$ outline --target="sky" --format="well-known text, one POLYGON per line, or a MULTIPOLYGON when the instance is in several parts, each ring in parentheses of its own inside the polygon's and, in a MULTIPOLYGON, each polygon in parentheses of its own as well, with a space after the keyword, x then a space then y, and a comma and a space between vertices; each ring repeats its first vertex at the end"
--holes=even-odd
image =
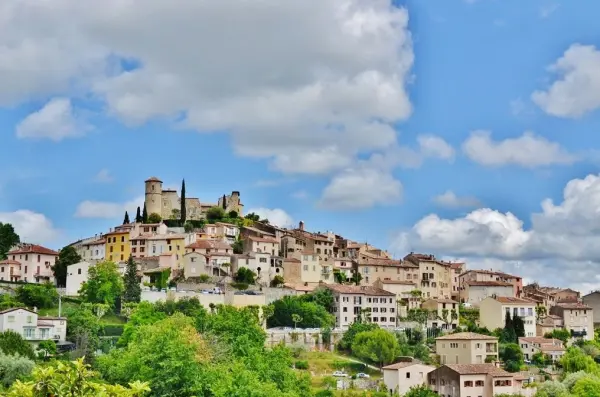
POLYGON ((411 251, 432 253, 441 258, 466 261, 468 267, 503 270, 543 284, 577 288, 585 293, 600 286, 600 153, 600 30, 597 23, 598 1, 505 0, 292 0, 288 1, 96 0, 5 0, 0 3, 0 117, 2 160, 0 176, 0 221, 12 223, 23 240, 56 248, 120 225, 126 209, 132 214, 143 201, 143 180, 158 176, 166 187, 178 188, 185 177, 187 194, 209 203, 237 189, 247 212, 254 210, 284 228, 303 220, 310 231, 332 231, 354 240, 375 244, 400 258, 411 251))

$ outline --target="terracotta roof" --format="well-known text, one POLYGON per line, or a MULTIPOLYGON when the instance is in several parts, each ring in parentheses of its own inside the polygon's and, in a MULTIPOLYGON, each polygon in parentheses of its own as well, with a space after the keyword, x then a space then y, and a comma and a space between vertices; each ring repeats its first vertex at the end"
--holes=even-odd
POLYGON ((490 270, 480 270, 472 269, 474 270, 469 270, 462 274, 461 277, 467 274, 472 272, 477 273, 493 275, 502 276, 502 277, 519 279, 522 277, 512 275, 502 272, 490 270))
POLYGON ((13 251, 9 251, 6 255, 22 254, 33 253, 37 254, 52 255, 58 255, 58 252, 42 246, 33 244, 25 244, 17 249, 13 251))
POLYGON ((523 340, 524 341, 528 343, 550 344, 557 343, 561 345, 562 345, 562 341, 553 338, 535 337, 518 337, 519 341, 523 340))
POLYGON ((299 285, 289 283, 285 283, 284 286, 284 287, 295 290, 296 291, 307 292, 311 292, 315 290, 316 286, 310 286, 306 285, 306 286, 301 284, 299 285))
POLYGON ((244 229, 260 234, 275 236, 275 234, 258 229, 250 226, 243 226, 242 229, 244 229))
POLYGON ((6 260, 0 261, 0 264, 13 265, 20 265, 21 263, 15 260, 12 260, 8 259, 6 260))
POLYGON ((332 290, 332 291, 344 294, 356 294, 376 296, 395 296, 395 294, 376 287, 368 286, 345 285, 335 284, 324 285, 325 287, 332 290))
POLYGON ((493 364, 485 363, 487 364, 446 364, 445 366, 461 375, 489 374, 493 377, 513 377, 514 375, 502 369, 497 367, 493 364))
POLYGON ((415 266, 406 266, 403 261, 384 258, 371 258, 367 259, 362 259, 358 261, 359 265, 372 266, 380 266, 401 267, 417 267, 415 266))
POLYGON ((452 262, 448 262, 450 267, 454 269, 461 269, 465 264, 466 263, 452 262))
POLYGON ((522 305, 524 304, 535 305, 535 302, 531 300, 512 297, 498 297, 494 298, 491 298, 501 303, 511 305, 522 305))
POLYGON ((277 244, 278 242, 275 238, 271 237, 263 237, 249 236, 246 238, 252 241, 259 242, 272 243, 277 244))
POLYGON ((383 284, 387 284, 406 285, 412 285, 416 286, 416 283, 411 281, 393 280, 387 280, 383 279, 385 280, 380 280, 383 284))
POLYGON ((546 345, 541 345, 539 348, 541 351, 548 352, 565 351, 566 350, 562 344, 558 345, 550 344, 544 344, 546 345))
POLYGON ((585 310, 589 310, 593 309, 589 306, 579 302, 560 302, 555 305, 557 306, 565 309, 574 310, 582 309, 585 310))
POLYGON ((389 365, 382 367, 382 369, 386 370, 395 370, 408 367, 419 364, 423 365, 422 362, 418 361, 413 361, 409 362, 400 362, 389 365))
POLYGON ((105 244, 106 242, 106 240, 102 238, 88 243, 84 243, 83 245, 92 245, 105 244))
POLYGON ((462 332, 454 334, 449 334, 436 338, 436 340, 498 340, 498 338, 491 336, 469 332, 462 332))
POLYGON ((16 308, 5 309, 7 310, 0 311, 0 314, 4 314, 17 310, 21 309, 29 312, 37 314, 33 311, 27 308, 23 307, 14 307, 16 308))
POLYGON ((302 262, 298 259, 294 258, 286 258, 285 257, 284 262, 296 263, 300 263, 302 262))
POLYGON ((105 234, 106 236, 111 235, 124 234, 128 234, 129 232, 130 231, 122 230, 118 231, 114 230, 116 231, 109 232, 105 234))
POLYGON ((499 286, 508 287, 513 287, 513 284, 505 282, 495 281, 467 281, 464 283, 470 286, 474 286, 491 287, 496 286, 501 287, 499 286))
POLYGON ((153 176, 151 177, 144 182, 158 182, 162 183, 162 181, 156 177, 153 176))
POLYGON ((232 249, 231 245, 225 241, 219 240, 207 240, 201 239, 185 247, 191 249, 232 249))

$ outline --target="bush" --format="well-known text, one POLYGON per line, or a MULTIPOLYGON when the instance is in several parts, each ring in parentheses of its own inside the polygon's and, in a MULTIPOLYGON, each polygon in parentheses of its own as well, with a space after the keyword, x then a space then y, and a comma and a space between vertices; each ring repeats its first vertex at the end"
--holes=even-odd
POLYGON ((236 289, 241 290, 247 290, 249 286, 249 285, 245 283, 235 282, 230 284, 232 285, 231 286, 236 289))
POLYGON ((158 214, 157 213, 153 213, 148 216, 148 223, 152 224, 156 223, 160 223, 162 221, 162 217, 158 214))
POLYGON ((7 355, 1 352, 0 353, 0 381, 4 387, 9 387, 15 380, 20 379, 29 375, 33 369, 35 365, 34 361, 28 358, 17 355, 7 355))
POLYGON ((239 283, 250 284, 254 284, 255 282, 256 274, 249 269, 245 267, 240 267, 237 272, 236 272, 234 277, 235 281, 239 283))
POLYGON ((0 349, 4 354, 11 355, 17 355, 31 359, 35 359, 35 354, 31 344, 24 340, 22 336, 18 333, 11 330, 7 330, 7 331, 0 333, 0 349))
POLYGON ((24 303, 27 307, 48 308, 53 308, 58 302, 58 293, 54 285, 50 283, 46 283, 41 285, 29 284, 17 288, 16 292, 17 300, 24 303))
POLYGON ((124 324, 108 324, 104 325, 104 335, 107 336, 120 336, 123 334, 124 328, 124 324))
POLYGON ((295 362, 295 368, 298 369, 303 370, 307 370, 309 369, 309 365, 307 360, 300 360, 295 362))

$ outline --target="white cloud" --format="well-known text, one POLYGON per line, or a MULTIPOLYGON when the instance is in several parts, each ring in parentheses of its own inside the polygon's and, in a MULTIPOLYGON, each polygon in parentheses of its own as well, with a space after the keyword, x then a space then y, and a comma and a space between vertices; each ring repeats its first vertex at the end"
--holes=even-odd
POLYGON ((573 44, 567 49, 562 57, 549 67, 550 71, 554 72, 558 75, 558 79, 554 81, 546 91, 535 91, 530 98, 545 112, 556 117, 577 118, 600 108, 600 52, 592 45, 573 44))
POLYGON ((495 166, 514 165, 531 168, 535 167, 552 165, 569 164, 575 162, 577 158, 563 149, 559 144, 548 140, 531 132, 526 132, 518 138, 510 138, 500 141, 493 141, 489 131, 478 130, 472 132, 466 141, 462 145, 463 152, 473 161, 486 166, 495 166))
POLYGON ((248 210, 247 209, 247 213, 254 213, 258 215, 263 219, 269 219, 270 224, 284 228, 288 228, 294 226, 294 220, 287 212, 282 209, 276 208, 277 209, 259 208, 253 208, 248 210))
POLYGON ((476 207, 481 205, 480 201, 477 198, 468 196, 462 197, 457 196, 453 191, 449 190, 437 196, 433 200, 435 203, 441 206, 450 208, 471 207, 476 207))
POLYGON ((331 209, 358 209, 371 207, 377 205, 389 205, 398 203, 401 200, 403 188, 401 182, 395 179, 390 173, 373 168, 365 168, 349 169, 333 177, 329 184, 324 190, 320 202, 320 206, 331 209))
POLYGON ((96 182, 101 183, 109 183, 114 181, 114 177, 111 174, 109 170, 105 168, 106 169, 101 169, 96 175, 94 179, 96 182))
POLYGON ((38 244, 46 244, 57 240, 62 234, 60 230, 56 229, 51 220, 41 213, 37 213, 29 210, 16 210, 18 211, 0 213, 0 222, 12 224, 17 234, 19 235, 22 242, 38 244))
POLYGON ((455 151, 453 147, 448 144, 445 140, 440 137, 432 135, 421 135, 417 137, 417 139, 421 153, 426 157, 437 158, 450 161, 454 159, 455 151))
POLYGON ((445 255, 469 258, 475 263, 483 259, 495 261, 500 264, 520 263, 520 273, 532 280, 536 278, 544 282, 585 288, 600 287, 600 279, 596 270, 600 264, 600 228, 597 223, 600 212, 600 175, 589 175, 583 179, 573 179, 564 187, 562 203, 556 204, 549 198, 541 202, 541 212, 532 214, 530 228, 525 228, 523 221, 510 212, 504 213, 488 208, 482 208, 473 211, 464 217, 452 219, 443 219, 434 214, 428 215, 416 223, 410 230, 398 234, 394 242, 394 250, 433 251, 445 255))
POLYGON ((127 210, 130 216, 135 215, 135 212, 138 206, 143 207, 145 197, 141 196, 124 203, 87 200, 81 202, 76 208, 75 217, 82 218, 100 218, 109 219, 122 217, 127 210))
POLYGON ((543 5, 545 6, 540 7, 539 14, 540 18, 544 19, 547 18, 555 12, 560 6, 560 4, 556 3, 552 3, 554 4, 543 5))
POLYGON ((77 137, 83 135, 85 128, 77 119, 73 112, 72 106, 70 100, 66 98, 54 98, 47 103, 39 110, 30 114, 17 125, 16 130, 16 135, 20 138, 49 139, 55 141, 60 141, 66 138, 77 137))
POLYGON ((105 101, 109 112, 128 123, 137 124, 158 117, 174 119, 184 114, 183 125, 203 132, 228 131, 237 154, 271 160, 273 168, 286 172, 326 173, 346 168, 359 153, 378 151, 396 143, 394 125, 410 116, 412 107, 405 87, 414 58, 408 24, 408 10, 393 6, 391 0, 313 0, 242 2, 235 0, 206 1, 174 0, 145 0, 89 2, 77 0, 58 0, 52 3, 15 0, 0 1, 0 49, 0 103, 10 104, 50 94, 63 95, 73 87, 105 101), (117 57, 125 58, 140 66, 132 70, 121 70, 117 57))

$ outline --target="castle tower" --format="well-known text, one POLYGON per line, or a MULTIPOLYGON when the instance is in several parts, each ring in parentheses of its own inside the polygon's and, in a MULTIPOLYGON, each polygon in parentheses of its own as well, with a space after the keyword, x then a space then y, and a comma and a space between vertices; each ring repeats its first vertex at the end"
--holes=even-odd
POLYGON ((155 177, 152 177, 145 181, 145 202, 146 208, 148 215, 156 213, 162 216, 162 181, 155 177))

